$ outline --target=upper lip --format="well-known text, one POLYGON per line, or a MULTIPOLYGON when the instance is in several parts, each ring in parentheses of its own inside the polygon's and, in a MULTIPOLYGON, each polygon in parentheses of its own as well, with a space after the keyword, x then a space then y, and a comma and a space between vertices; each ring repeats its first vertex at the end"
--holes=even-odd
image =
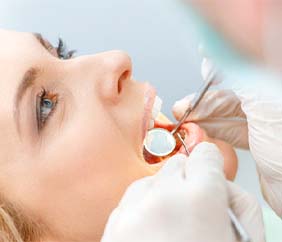
POLYGON ((156 91, 150 84, 146 83, 145 86, 146 84, 144 95, 144 113, 142 123, 142 141, 145 139, 147 131, 151 117, 151 115, 155 97, 156 97, 156 91))

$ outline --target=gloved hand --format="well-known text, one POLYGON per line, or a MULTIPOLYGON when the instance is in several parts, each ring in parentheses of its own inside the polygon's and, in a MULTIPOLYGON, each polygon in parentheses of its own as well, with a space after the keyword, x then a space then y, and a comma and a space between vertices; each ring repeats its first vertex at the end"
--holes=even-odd
MULTIPOLYGON (((189 116, 189 120, 197 123, 205 129, 209 136, 227 141, 237 147, 242 148, 249 148, 256 162, 262 191, 265 199, 279 216, 282 217, 282 120, 282 102, 270 96, 262 95, 263 90, 254 90, 247 90, 242 87, 237 89, 233 92, 229 90, 209 91, 204 97, 194 112, 189 116)), ((173 110, 176 119, 180 118, 192 99, 191 95, 175 103, 173 110)), ((213 67, 210 61, 204 59, 202 66, 202 73, 204 80, 213 67)), ((268 81, 266 80, 266 86, 268 81)))
POLYGON ((119 205, 112 213, 109 219, 103 235, 102 242, 169 242, 173 241, 182 242, 192 241, 203 242, 235 242, 236 240, 227 212, 230 196, 230 204, 252 238, 254 242, 264 242, 264 236, 261 213, 258 204, 245 193, 242 193, 238 188, 228 184, 224 178, 223 169, 223 159, 215 145, 207 143, 202 143, 197 146, 188 158, 183 155, 176 155, 169 159, 157 174, 153 176, 144 178, 135 182, 128 188, 119 205))

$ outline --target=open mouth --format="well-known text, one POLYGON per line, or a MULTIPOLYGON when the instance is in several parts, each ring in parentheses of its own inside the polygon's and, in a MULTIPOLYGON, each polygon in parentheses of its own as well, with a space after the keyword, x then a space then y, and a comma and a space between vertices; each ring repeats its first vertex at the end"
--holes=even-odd
MULTIPOLYGON (((190 122, 188 122, 183 124, 178 132, 181 136, 184 141, 186 146, 191 153, 193 149, 198 143, 203 141, 204 137, 204 133, 201 128, 197 125, 190 122)), ((159 97, 156 97, 153 105, 152 106, 152 115, 147 130, 154 128, 162 128, 172 132, 176 124, 174 124, 160 112, 161 108, 161 101, 159 97)), ((174 154, 181 153, 186 154, 185 148, 179 138, 175 135, 176 141, 176 146, 173 152, 166 156, 162 157, 158 157, 151 154, 143 147, 143 156, 147 163, 152 164, 158 163, 174 155, 174 154)))

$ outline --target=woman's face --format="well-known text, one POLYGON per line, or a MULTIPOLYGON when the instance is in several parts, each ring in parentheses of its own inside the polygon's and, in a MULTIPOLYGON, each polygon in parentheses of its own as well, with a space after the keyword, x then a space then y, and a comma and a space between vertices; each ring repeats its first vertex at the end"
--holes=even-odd
POLYGON ((1 104, 0 108, 1 126, 1 168, 0 178, 1 190, 9 200, 24 208, 29 213, 35 215, 38 220, 46 223, 52 228, 58 229, 55 233, 67 233, 71 236, 82 236, 74 232, 85 230, 85 241, 89 239, 86 231, 93 231, 97 239, 101 236, 108 215, 117 204, 126 188, 133 181, 151 173, 150 166, 143 161, 142 146, 147 120, 155 91, 147 84, 135 82, 131 76, 132 68, 130 59, 124 52, 114 51, 64 60, 58 58, 55 49, 37 35, 0 30, 0 76, 1 104))
MULTIPOLYGON (((143 155, 143 140, 150 121, 155 92, 148 83, 138 83, 131 78, 132 68, 130 58, 124 52, 114 51, 69 59, 59 59, 56 49, 38 35, 0 30, 0 85, 1 99, 0 108, 1 146, 0 181, 1 191, 7 200, 19 207, 36 221, 47 225, 49 232, 45 239, 53 241, 70 241, 78 238, 82 241, 100 241, 108 216, 117 205, 128 185, 139 178, 154 174, 160 165, 150 165, 145 162, 143 155)), ((195 145, 202 132, 194 125, 187 125, 187 132, 200 135, 190 135, 190 143, 195 145)), ((234 156, 232 148, 218 144, 226 158, 226 164, 233 164, 234 156)), ((211 142, 218 142, 205 139, 211 142)))

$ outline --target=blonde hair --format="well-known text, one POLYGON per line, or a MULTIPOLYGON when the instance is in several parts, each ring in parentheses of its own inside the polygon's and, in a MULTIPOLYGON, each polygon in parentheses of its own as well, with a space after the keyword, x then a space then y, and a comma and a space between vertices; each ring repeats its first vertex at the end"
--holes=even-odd
POLYGON ((42 238, 43 234, 46 230, 42 224, 36 223, 26 216, 23 213, 19 208, 6 201, 1 197, 0 200, 0 242, 29 242, 40 241, 40 238, 42 238))

